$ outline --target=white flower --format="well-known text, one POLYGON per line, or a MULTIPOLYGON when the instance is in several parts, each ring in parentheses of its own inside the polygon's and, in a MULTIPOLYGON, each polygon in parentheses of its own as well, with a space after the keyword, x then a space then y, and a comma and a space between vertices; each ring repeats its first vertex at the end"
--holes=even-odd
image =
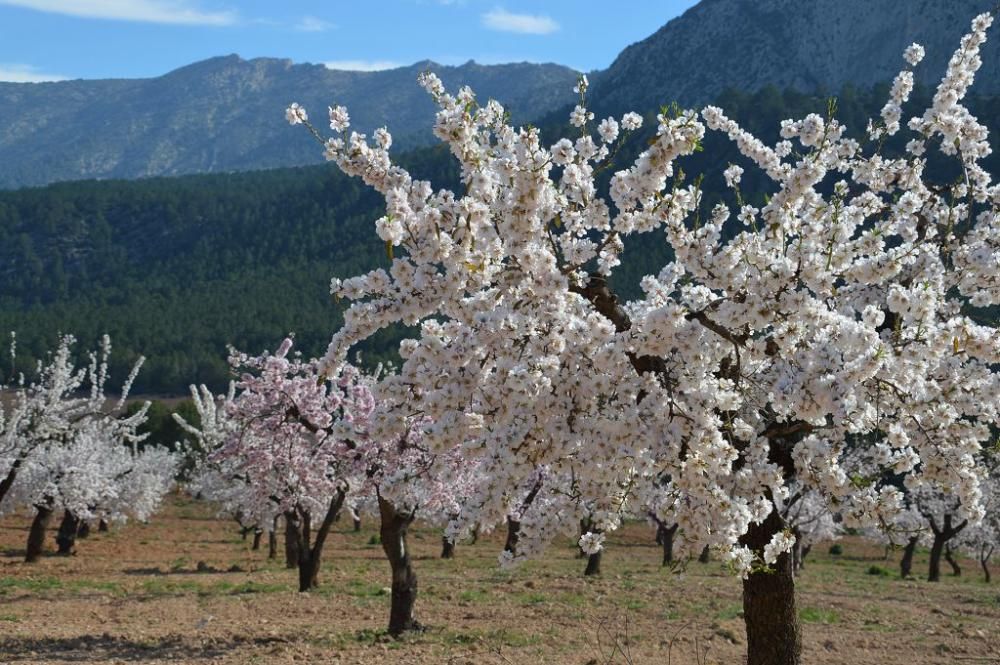
POLYGON ((912 43, 904 52, 904 57, 907 63, 909 63, 912 67, 918 65, 924 57, 925 53, 924 47, 916 43, 912 43))
POLYGON ((292 125, 300 124, 308 120, 308 116, 305 109, 297 103, 292 103, 286 110, 285 116, 287 121, 292 125))
POLYGON ((627 131, 633 131, 638 129, 642 126, 643 120, 642 116, 634 112, 628 112, 623 115, 621 123, 622 128, 627 131))
POLYGON ((374 137, 377 144, 382 150, 389 150, 392 144, 392 137, 388 130, 384 127, 374 130, 374 137))
POLYGON ((350 123, 349 115, 346 107, 338 105, 338 106, 329 107, 329 112, 330 128, 339 133, 341 133, 349 127, 350 123))
POLYGON ((594 119, 594 114, 580 105, 576 105, 576 106, 570 115, 570 120, 571 124, 577 127, 582 127, 590 120, 594 119))
POLYGON ((744 169, 737 165, 730 165, 723 173, 727 186, 731 188, 735 188, 741 183, 741 177, 744 172, 744 169))
POLYGON ((598 127, 598 131, 604 143, 612 143, 617 137, 619 133, 619 123, 613 118, 610 117, 603 120, 598 127))
POLYGON ((771 540, 764 548, 763 556, 765 563, 769 565, 775 563, 780 555, 791 550, 795 542, 795 537, 785 532, 781 532, 774 535, 771 540))
POLYGON ((594 554, 602 550, 605 537, 604 533, 600 533, 588 532, 581 536, 579 540, 579 547, 585 554, 590 555, 594 554))

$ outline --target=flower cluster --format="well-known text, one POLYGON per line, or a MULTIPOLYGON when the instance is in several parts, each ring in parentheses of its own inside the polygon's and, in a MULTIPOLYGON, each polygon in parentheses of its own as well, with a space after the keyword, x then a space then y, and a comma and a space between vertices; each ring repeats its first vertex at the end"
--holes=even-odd
MULTIPOLYGON (((985 130, 960 103, 976 72, 990 16, 975 19, 925 114, 906 123, 917 143, 895 160, 850 138, 833 114, 782 122, 780 143, 769 147, 717 108, 660 113, 655 135, 633 164, 614 173, 605 201, 594 178, 641 119, 634 114, 603 120, 592 137, 584 94, 569 118, 582 135, 546 146, 536 128, 513 128, 497 102, 479 105, 468 87, 451 96, 433 73, 419 80, 438 105, 434 131, 459 162, 465 192, 436 191, 391 161, 386 139, 371 145, 361 134, 327 140, 324 154, 346 174, 361 178, 385 197, 387 214, 374 224, 379 237, 398 251, 390 268, 331 284, 332 292, 352 302, 317 371, 335 377, 355 343, 395 323, 420 326, 417 335, 401 344, 402 368, 375 383, 373 422, 398 436, 415 415, 426 420, 421 444, 431 451, 461 450, 478 461, 479 477, 455 524, 498 524, 519 507, 517 497, 545 476, 531 507, 535 527, 523 526, 517 552, 534 551, 581 511, 598 516, 580 544, 594 550, 632 505, 654 506, 657 519, 679 526, 679 546, 688 553, 713 545, 745 576, 756 562, 772 563, 795 543, 784 528, 771 533, 768 546, 751 552, 740 539, 790 499, 792 483, 839 507, 848 526, 888 524, 906 508, 902 492, 888 482, 855 483, 843 465, 853 445, 871 445, 873 465, 908 474, 908 487, 933 486, 956 496, 960 519, 981 519, 979 450, 1000 418, 1000 334, 964 312, 971 306, 1000 304, 1000 192, 978 162, 989 150, 985 130), (699 187, 686 179, 678 163, 699 148, 706 130, 721 132, 771 181, 772 195, 758 206, 721 204, 703 219, 699 187), (657 231, 668 242, 673 260, 642 280, 643 298, 622 304, 607 285, 627 236, 657 231), (940 186, 925 182, 923 149, 931 145, 962 161, 964 181, 940 186)), ((898 132, 913 78, 908 69, 898 77, 872 138, 898 132)), ((730 167, 725 180, 737 193, 742 172, 730 167)), ((919 62, 922 48, 910 46, 906 62, 919 62)))

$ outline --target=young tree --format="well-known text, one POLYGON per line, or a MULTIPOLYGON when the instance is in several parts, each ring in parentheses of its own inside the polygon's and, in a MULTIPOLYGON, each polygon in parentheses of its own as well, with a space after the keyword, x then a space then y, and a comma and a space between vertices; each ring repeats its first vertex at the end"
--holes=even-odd
MULTIPOLYGON (((613 174, 609 202, 599 196, 594 177, 641 118, 633 114, 601 121, 593 138, 583 97, 569 119, 583 133, 545 148, 536 128, 510 128, 498 103, 478 106, 469 88, 451 97, 432 73, 419 79, 440 106, 434 129, 459 161, 465 193, 437 192, 390 161, 388 131, 376 129, 374 146, 356 133, 324 142, 326 157, 385 196, 387 213, 374 226, 394 257, 391 269, 332 283, 332 293, 352 301, 320 370, 335 375, 353 345, 392 323, 421 324, 418 336, 401 344, 402 371, 380 382, 378 417, 403 422, 415 412, 432 420, 424 438, 433 450, 460 445, 481 459, 481 483, 459 519, 468 524, 501 520, 510 488, 523 487, 539 465, 560 472, 572 465, 580 495, 595 505, 594 537, 616 528, 628 502, 655 488, 670 500, 661 517, 679 524, 679 546, 690 553, 712 545, 743 578, 749 663, 799 663, 801 650, 790 551, 795 541, 776 506, 796 480, 838 504, 847 526, 887 523, 902 509, 902 493, 888 482, 854 483, 841 466, 849 441, 871 441, 880 465, 908 475, 911 488, 929 483, 961 498, 960 520, 982 518, 975 455, 998 419, 996 367, 1000 357, 996 327, 973 320, 963 308, 1000 304, 1000 192, 978 162, 989 151, 985 130, 960 103, 981 62, 979 52, 992 18, 982 14, 961 43, 927 113, 907 123, 915 135, 900 158, 882 155, 882 140, 897 133, 914 78, 909 68, 901 73, 865 147, 848 137, 833 113, 782 123, 782 141, 769 148, 714 107, 694 112, 661 112, 656 136, 631 167, 613 174), (676 161, 698 149, 706 128, 729 135, 747 160, 769 177, 775 190, 760 208, 740 197, 740 166, 725 170, 737 212, 723 202, 704 215, 698 183, 688 180, 676 161), (608 284, 627 235, 663 231, 675 259, 643 280, 643 299, 621 304, 608 284), (925 183, 925 151, 934 148, 957 162, 962 176, 956 183, 925 183)), ((330 127, 340 135, 349 125, 347 110, 331 107, 330 127)), ((294 104, 285 114, 292 124, 307 123, 306 111, 294 104)), ((907 48, 906 61, 915 67, 924 49, 907 48)), ((529 536, 545 541, 554 532, 540 529, 529 536)), ((529 537, 522 524, 518 551, 529 537)))
POLYGON ((142 363, 140 358, 125 383, 118 401, 108 401, 104 393, 111 349, 109 337, 104 337, 99 351, 90 354, 88 365, 77 370, 72 358, 73 336, 64 336, 54 354, 45 362, 39 363, 34 383, 22 380, 15 390, 9 415, 0 418, 4 430, 0 464, 5 479, 0 484, 0 509, 11 510, 21 506, 31 506, 37 511, 27 539, 26 562, 36 561, 42 553, 45 532, 54 513, 64 511, 64 520, 59 539, 60 553, 69 553, 72 549, 79 520, 96 515, 95 510, 114 504, 135 459, 135 444, 143 438, 136 430, 145 420, 147 404, 129 416, 123 414, 128 392, 142 363))
POLYGON ((995 467, 992 473, 984 484, 984 499, 986 514, 984 518, 980 523, 970 526, 958 536, 957 543, 960 548, 976 559, 981 566, 986 584, 992 580, 989 565, 990 559, 1000 545, 1000 475, 995 467))

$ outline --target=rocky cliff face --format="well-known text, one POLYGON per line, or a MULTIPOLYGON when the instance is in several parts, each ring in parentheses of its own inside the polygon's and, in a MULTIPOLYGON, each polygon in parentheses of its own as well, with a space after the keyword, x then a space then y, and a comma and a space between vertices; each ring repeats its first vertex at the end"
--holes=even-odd
MULTIPOLYGON (((902 52, 914 40, 926 46, 927 56, 916 72, 918 82, 933 86, 942 77, 947 62, 974 16, 997 6, 995 0, 704 0, 642 41, 630 46, 597 78, 593 90, 595 105, 604 111, 651 110, 674 100, 686 105, 708 102, 726 87, 750 91, 769 85, 794 88, 806 92, 824 91, 835 92, 848 82, 860 88, 891 80, 903 65, 902 52)), ((984 65, 974 88, 978 94, 1000 94, 1000 39, 995 29, 983 52, 984 65)))

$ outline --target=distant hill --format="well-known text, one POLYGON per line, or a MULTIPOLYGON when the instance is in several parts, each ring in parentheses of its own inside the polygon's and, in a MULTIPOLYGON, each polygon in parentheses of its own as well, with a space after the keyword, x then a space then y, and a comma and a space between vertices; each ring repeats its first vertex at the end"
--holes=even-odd
POLYGON ((387 124, 401 149, 432 143, 433 102, 415 81, 420 71, 434 70, 451 89, 468 84, 483 98, 497 98, 508 107, 516 121, 527 122, 571 101, 576 72, 560 65, 526 63, 484 66, 471 62, 453 68, 425 60, 410 66, 378 72, 336 71, 322 65, 294 64, 287 60, 262 58, 247 61, 233 55, 198 62, 156 78, 125 80, 82 80, 45 83, 0 83, 0 189, 90 178, 124 178, 259 169, 321 162, 319 149, 304 132, 291 130, 283 120, 284 109, 294 100, 304 105, 322 127, 328 104, 347 104, 355 127, 364 133, 387 124))
MULTIPOLYGON (((728 88, 752 92, 766 85, 809 92, 838 92, 846 83, 862 89, 891 80, 904 64, 901 52, 914 40, 925 46, 928 56, 915 72, 918 83, 935 86, 945 71, 946 64, 975 15, 998 7, 996 0, 703 0, 647 38, 624 49, 609 68, 596 77, 592 92, 595 107, 605 112, 648 111, 675 100, 684 105, 704 104, 728 88)), ((983 50, 983 65, 974 87, 978 95, 1000 93, 1000 38, 995 25, 983 50)))

